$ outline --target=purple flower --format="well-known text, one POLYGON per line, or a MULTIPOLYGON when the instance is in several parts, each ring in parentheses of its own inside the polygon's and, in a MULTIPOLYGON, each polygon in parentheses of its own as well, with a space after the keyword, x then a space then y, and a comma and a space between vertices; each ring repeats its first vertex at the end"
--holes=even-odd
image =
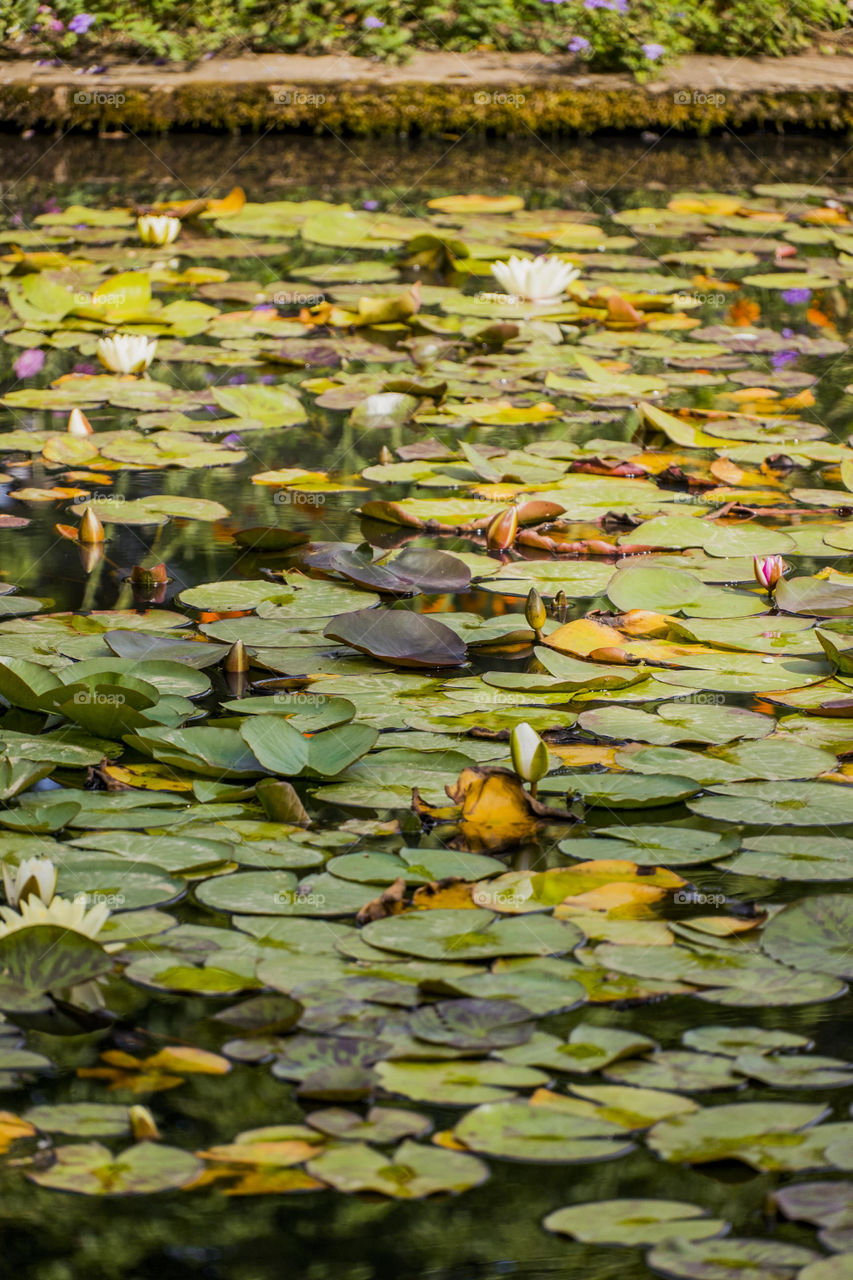
POLYGON ((373 15, 368 15, 364 20, 363 24, 365 28, 372 30, 376 30, 384 28, 385 24, 381 19, 373 15))
POLYGON ((380 208, 380 202, 377 200, 367 200, 362 203, 362 208, 367 211, 374 211, 380 208))
POLYGON ((584 7, 588 10, 604 9, 624 14, 628 12, 628 0, 584 0, 584 7))
POLYGON ((34 376, 42 370, 46 358, 44 352, 38 348, 31 348, 23 351, 14 364, 14 371, 17 378, 22 379, 34 376))
POLYGON ((790 350, 785 350, 776 352, 771 355, 771 365, 776 370, 781 369, 797 360, 798 356, 798 352, 790 350))
POLYGON ((222 439, 221 444, 230 449, 238 449, 242 444, 242 437, 237 433, 231 432, 222 439))
POLYGON ((573 53, 580 53, 587 52, 591 47, 590 41, 581 36, 575 36, 569 41, 568 50, 573 53))
POLYGON ((792 305, 796 305, 809 302, 812 296, 812 290, 808 288, 790 288, 792 289, 783 290, 781 296, 785 303, 792 305))
POLYGON ((81 13, 74 16, 68 24, 69 31, 81 35, 86 34, 91 26, 95 23, 96 19, 95 15, 85 13, 81 13))
POLYGON ((655 61, 661 57, 665 52, 665 48, 661 44, 655 43, 650 43, 641 45, 644 56, 650 61, 655 61))

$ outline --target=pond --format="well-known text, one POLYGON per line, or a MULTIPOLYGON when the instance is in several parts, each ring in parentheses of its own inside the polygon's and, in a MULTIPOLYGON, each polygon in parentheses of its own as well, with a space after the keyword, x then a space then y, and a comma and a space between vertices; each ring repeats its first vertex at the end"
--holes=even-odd
POLYGON ((393 142, 199 137, 9 139, 3 184, 0 430, 0 847, 7 905, 0 910, 0 1219, 10 1273, 42 1280, 274 1280, 484 1280, 555 1275, 844 1280, 853 1261, 853 1006, 846 983, 853 975, 853 451, 850 446, 853 157, 839 140, 793 137, 393 142))

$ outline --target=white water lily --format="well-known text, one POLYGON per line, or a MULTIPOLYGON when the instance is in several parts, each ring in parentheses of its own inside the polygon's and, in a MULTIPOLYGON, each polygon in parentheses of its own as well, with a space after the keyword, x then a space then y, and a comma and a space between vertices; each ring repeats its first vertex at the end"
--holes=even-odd
POLYGON ((507 293, 526 301, 537 302, 549 302, 559 299, 581 272, 558 257, 541 255, 531 259, 513 256, 506 262, 494 262, 491 268, 492 273, 507 293))
POLYGON ((148 368, 154 357, 157 347, 157 340, 138 335, 117 333, 109 337, 101 338, 97 345, 97 354, 103 365, 112 372, 123 374, 139 373, 148 368))
POLYGON ((16 868, 4 861, 2 865, 3 882, 5 895, 9 907, 14 908, 20 903, 34 896, 46 905, 50 904, 55 892, 57 877, 57 868, 49 858, 30 858, 22 860, 16 868))
POLYGON ((523 780, 530 782, 534 794, 537 782, 548 773, 550 766, 550 757, 547 747, 536 731, 526 722, 521 722, 512 729, 510 736, 510 751, 512 764, 515 771, 523 780))
POLYGON ((179 218, 168 215, 142 215, 137 220, 137 228, 143 243, 147 245, 164 246, 173 242, 179 234, 181 229, 181 222, 179 218))
POLYGON ((91 938, 96 938, 110 914, 110 910, 106 903, 100 902, 87 909, 85 895, 81 895, 72 901, 56 896, 48 906, 38 898, 31 897, 20 903, 20 909, 17 913, 8 906, 0 907, 0 938, 22 929, 43 925, 55 925, 91 938))

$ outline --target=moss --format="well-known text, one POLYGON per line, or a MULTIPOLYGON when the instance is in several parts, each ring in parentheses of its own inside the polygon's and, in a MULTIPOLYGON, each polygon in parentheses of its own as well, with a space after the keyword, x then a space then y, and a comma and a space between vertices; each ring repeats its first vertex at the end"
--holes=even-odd
POLYGON ((567 88, 561 80, 552 84, 508 85, 501 92, 501 101, 478 104, 474 86, 401 84, 378 87, 369 84, 325 85, 318 95, 316 86, 223 84, 160 86, 126 90, 120 103, 76 103, 77 86, 0 86, 0 117, 7 126, 105 131, 127 126, 135 132, 162 132, 182 127, 254 132, 271 129, 321 133, 327 131, 351 135, 460 134, 473 130, 505 137, 531 131, 545 135, 581 135, 603 130, 648 130, 706 134, 723 127, 802 128, 841 131, 853 129, 853 93, 844 91, 760 90, 726 94, 723 103, 681 104, 672 91, 654 92, 640 85, 615 88, 567 88))

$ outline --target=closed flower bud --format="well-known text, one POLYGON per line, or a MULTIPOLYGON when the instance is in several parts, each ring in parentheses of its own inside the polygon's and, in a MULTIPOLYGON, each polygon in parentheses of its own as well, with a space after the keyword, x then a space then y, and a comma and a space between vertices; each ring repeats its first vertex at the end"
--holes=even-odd
POLYGON ((525 619, 537 635, 542 629, 547 619, 547 614, 545 606, 539 593, 535 587, 530 589, 527 597, 525 609, 525 619))
POLYGON ((516 506, 511 506, 495 515, 489 524, 486 531, 486 545, 488 550, 495 551, 505 551, 513 545, 518 531, 518 510, 516 506))
POLYGON ((617 647, 605 646, 594 649, 587 655, 589 659, 595 662, 602 662, 610 664, 624 665, 628 665, 635 661, 624 649, 617 647))
POLYGON ((83 514, 78 534, 79 542, 86 544, 93 544, 102 543, 105 537, 103 524, 91 506, 87 506, 83 514))
POLYGON ((74 437, 85 438, 93 433, 93 429, 87 418, 79 408, 73 408, 69 416, 67 426, 67 433, 74 437))
POLYGON ((249 657, 242 640, 238 640, 232 646, 225 658, 224 665, 226 671, 232 673, 246 673, 249 669, 249 657))
POLYGON ((548 773, 550 766, 550 757, 547 747, 536 731, 526 722, 522 722, 513 728, 510 735, 510 751, 513 768, 520 778, 531 783, 531 791, 535 794, 537 782, 548 773))
POLYGON ((394 457, 389 448, 385 445, 383 445, 380 450, 378 460, 380 465, 388 465, 394 462, 394 457))
POLYGON ((128 1114, 133 1138, 135 1142, 159 1140, 161 1136, 155 1120, 150 1110, 145 1106, 136 1104, 128 1107, 128 1114))

